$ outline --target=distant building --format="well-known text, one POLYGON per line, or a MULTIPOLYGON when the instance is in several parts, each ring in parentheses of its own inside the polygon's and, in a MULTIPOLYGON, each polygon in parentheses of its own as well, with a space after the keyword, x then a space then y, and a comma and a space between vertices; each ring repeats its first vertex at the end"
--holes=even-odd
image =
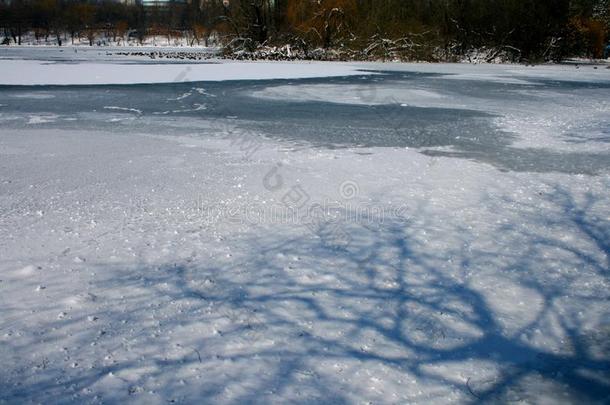
POLYGON ((187 0, 141 0, 142 5, 145 7, 166 7, 170 5, 171 4, 187 4, 187 0))

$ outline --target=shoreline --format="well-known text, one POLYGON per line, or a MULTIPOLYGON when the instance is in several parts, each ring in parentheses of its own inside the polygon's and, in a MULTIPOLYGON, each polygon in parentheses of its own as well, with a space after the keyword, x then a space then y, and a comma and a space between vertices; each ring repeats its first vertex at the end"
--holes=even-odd
POLYGON ((606 59, 571 58, 558 62, 542 62, 538 63, 507 61, 486 61, 482 59, 470 60, 465 59, 449 61, 440 60, 436 61, 424 60, 374 59, 344 59, 322 58, 283 58, 243 56, 236 54, 223 54, 223 48, 218 47, 158 45, 114 45, 92 46, 81 44, 58 45, 24 44, 20 45, 8 45, 0 46, 0 60, 6 60, 2 53, 7 50, 46 50, 63 52, 67 51, 88 53, 105 51, 117 56, 136 57, 147 57, 151 59, 163 59, 177 61, 186 59, 191 60, 208 60, 251 62, 279 62, 283 63, 294 62, 326 62, 349 63, 377 63, 398 64, 403 63, 441 65, 439 64, 494 65, 542 66, 586 65, 591 66, 602 66, 607 65, 610 70, 610 58, 606 59))

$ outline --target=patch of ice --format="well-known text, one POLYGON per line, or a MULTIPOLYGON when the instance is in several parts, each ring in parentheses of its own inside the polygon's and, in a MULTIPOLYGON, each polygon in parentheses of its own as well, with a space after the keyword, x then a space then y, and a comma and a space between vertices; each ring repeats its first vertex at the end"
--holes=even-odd
POLYGON ((169 98, 166 100, 171 101, 179 101, 187 98, 191 96, 192 94, 192 92, 186 92, 181 95, 175 98, 169 98))
POLYGON ((461 73, 459 74, 452 74, 440 76, 441 79, 456 80, 477 81, 481 81, 499 83, 509 84, 530 85, 538 85, 538 83, 524 79, 520 79, 513 76, 497 74, 481 73, 483 74, 475 73, 461 73))
POLYGON ((203 88, 194 87, 193 90, 197 92, 198 94, 207 96, 211 97, 215 97, 217 96, 208 92, 203 88))
POLYGON ((361 85, 324 84, 304 85, 287 85, 268 87, 250 94, 255 97, 277 100, 310 101, 316 101, 358 105, 370 105, 401 104, 422 107, 436 107, 443 106, 449 108, 460 108, 463 103, 456 103, 455 99, 441 93, 438 89, 414 88, 406 88, 389 84, 372 85, 368 82, 361 85))
POLYGON ((186 82, 237 80, 254 80, 277 79, 310 78, 340 76, 361 75, 365 74, 352 64, 324 62, 297 63, 283 62, 226 62, 198 64, 139 64, 97 63, 93 62, 71 63, 58 62, 52 64, 35 60, 0 60, 0 70, 4 71, 0 79, 0 85, 81 85, 104 84, 132 84, 186 82))
POLYGON ((129 112, 133 112, 137 114, 142 114, 142 111, 138 109, 132 108, 123 107, 115 106, 104 106, 104 109, 113 110, 124 111, 129 112))
POLYGON ((29 277, 35 274, 39 267, 32 265, 28 265, 24 267, 19 269, 14 273, 19 277, 29 277))
MULTIPOLYGON (((208 109, 207 108, 206 104, 194 103, 192 107, 194 108, 179 109, 177 110, 173 110, 170 112, 176 113, 187 112, 191 112, 204 110, 208 109)), ((166 114, 166 112, 162 112, 158 114, 166 114)))
POLYGON ((11 95, 11 97, 16 98, 37 99, 50 99, 55 98, 55 95, 50 94, 46 93, 41 93, 35 92, 37 93, 23 93, 11 95))
POLYGON ((59 117, 58 115, 50 114, 45 114, 43 115, 30 115, 27 122, 28 125, 32 125, 48 123, 52 123, 56 121, 59 117))
POLYGON ((528 86, 541 80, 555 80, 560 81, 583 82, 595 81, 609 83, 610 75, 603 65, 584 65, 579 69, 572 65, 558 65, 554 64, 530 66, 511 64, 499 64, 435 63, 431 64, 415 63, 393 63, 359 62, 353 64, 365 70, 374 70, 400 72, 407 72, 426 73, 438 75, 444 79, 452 75, 454 79, 465 79, 483 81, 492 81, 506 83, 510 82, 526 82, 528 86))

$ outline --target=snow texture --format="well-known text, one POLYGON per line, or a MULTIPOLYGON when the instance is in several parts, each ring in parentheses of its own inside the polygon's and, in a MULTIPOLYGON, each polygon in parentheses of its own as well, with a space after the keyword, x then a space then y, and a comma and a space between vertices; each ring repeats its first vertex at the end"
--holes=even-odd
MULTIPOLYGON (((173 63, 144 56, 135 56, 127 57, 117 54, 133 52, 151 52, 160 50, 153 48, 100 48, 82 49, 77 47, 55 48, 18 48, 0 49, 0 59, 4 71, 0 78, 0 85, 75 85, 159 83, 235 80, 247 80, 305 78, 335 76, 361 75, 353 65, 317 62, 304 63, 234 62, 207 61, 195 63, 173 63)), ((163 52, 174 50, 185 52, 180 48, 163 48, 163 52)))
POLYGON ((224 63, 194 66, 188 75, 199 80, 242 79, 238 81, 111 86, 66 86, 78 83, 163 82, 189 65, 121 64, 111 60, 42 64, 36 61, 0 60, 5 86, 0 86, 0 403, 391 403, 607 403, 610 399, 610 160, 607 77, 591 67, 494 68, 456 65, 224 63))

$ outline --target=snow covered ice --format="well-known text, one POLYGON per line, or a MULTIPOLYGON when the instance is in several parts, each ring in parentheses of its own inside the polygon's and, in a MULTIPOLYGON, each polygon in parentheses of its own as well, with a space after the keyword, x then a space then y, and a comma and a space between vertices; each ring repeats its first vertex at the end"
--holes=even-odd
POLYGON ((610 70, 588 66, 500 66, 356 63, 171 63, 101 54, 71 56, 52 49, 0 53, 0 321, 0 403, 414 403, 608 403, 610 397, 610 70))

